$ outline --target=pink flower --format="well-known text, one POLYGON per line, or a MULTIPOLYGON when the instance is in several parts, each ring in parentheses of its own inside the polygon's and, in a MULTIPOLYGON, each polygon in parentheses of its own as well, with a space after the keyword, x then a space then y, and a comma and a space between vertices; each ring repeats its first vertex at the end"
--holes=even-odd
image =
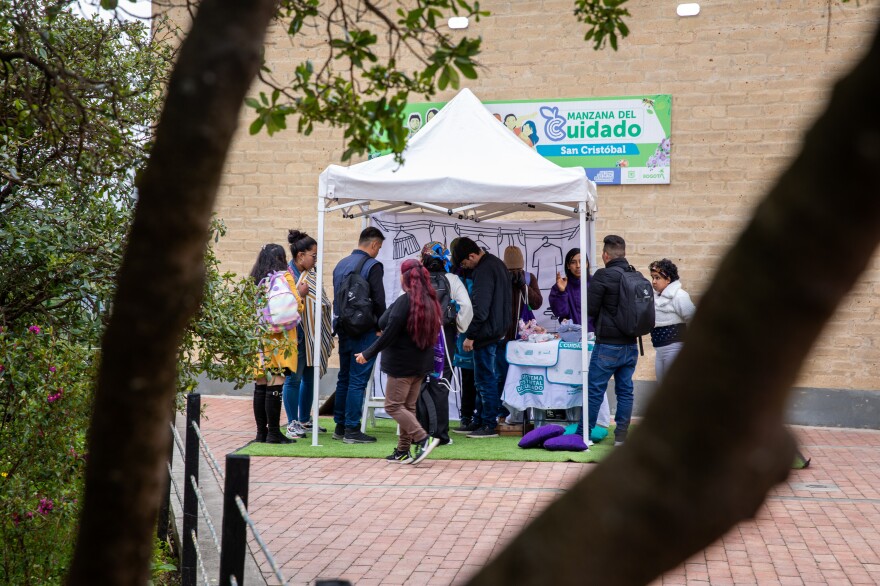
POLYGON ((40 502, 37 511, 40 515, 45 515, 52 511, 54 507, 54 502, 50 498, 44 498, 40 500, 40 502))
POLYGON ((35 334, 40 334, 41 330, 39 326, 37 325, 33 325, 28 328, 28 332, 29 331, 35 334))
POLYGON ((49 368, 49 372, 51 373, 55 373, 56 372, 56 368, 54 366, 50 366, 49 368))

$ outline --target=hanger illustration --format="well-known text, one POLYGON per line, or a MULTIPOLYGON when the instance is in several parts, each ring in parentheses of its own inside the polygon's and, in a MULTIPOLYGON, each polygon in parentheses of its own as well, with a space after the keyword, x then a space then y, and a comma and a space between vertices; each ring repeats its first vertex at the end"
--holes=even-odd
POLYGON ((403 225, 399 225, 398 231, 393 240, 393 257, 395 260, 406 257, 419 251, 420 247, 418 242, 415 236, 403 230, 403 225))

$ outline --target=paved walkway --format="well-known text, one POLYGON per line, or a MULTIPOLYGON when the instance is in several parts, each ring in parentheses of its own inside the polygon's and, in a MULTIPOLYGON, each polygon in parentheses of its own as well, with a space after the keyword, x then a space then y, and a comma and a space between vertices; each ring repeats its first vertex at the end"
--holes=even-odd
MULTIPOLYGON (((308 584, 317 579, 344 578, 358 586, 408 584, 461 584, 544 507, 595 465, 559 463, 430 461, 418 467, 391 465, 383 461, 343 459, 253 458, 251 463, 250 511, 289 584, 308 584)), ((714 544, 665 576, 655 584, 879 584, 880 576, 880 431, 799 427, 795 429, 813 463, 807 470, 793 471, 786 483, 774 489, 755 520, 742 523, 714 544)), ((206 415, 201 424, 207 440, 218 459, 252 439, 252 413, 247 398, 202 397, 206 415)), ((267 562, 258 557, 267 584, 277 584, 267 562)))

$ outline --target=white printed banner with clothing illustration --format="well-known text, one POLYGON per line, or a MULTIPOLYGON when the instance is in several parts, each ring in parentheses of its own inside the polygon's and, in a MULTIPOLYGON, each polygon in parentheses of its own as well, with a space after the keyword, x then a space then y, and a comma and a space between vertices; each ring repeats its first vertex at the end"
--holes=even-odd
MULTIPOLYGON (((422 247, 428 242, 437 241, 447 246, 458 236, 469 237, 485 250, 503 259, 505 247, 515 246, 522 251, 526 270, 536 278, 544 300, 541 308, 532 308, 539 325, 555 331, 557 323, 549 309, 549 291, 556 281, 557 273, 564 274, 564 259, 568 250, 579 247, 579 223, 577 219, 542 220, 538 221, 488 221, 476 222, 427 214, 399 213, 377 213, 372 216, 372 225, 382 231, 386 239, 377 259, 384 265, 386 297, 390 302, 402 293, 399 278, 400 266, 406 258, 419 259, 422 247)), ((592 223, 587 223, 587 243, 593 240, 592 223)), ((582 254, 582 259, 590 253, 582 254)))
MULTIPOLYGON (((537 277, 544 301, 541 307, 534 310, 536 321, 546 328, 556 330, 557 323, 549 309, 549 292, 556 279, 556 272, 564 273, 564 256, 570 249, 579 247, 579 223, 577 219, 526 221, 490 221, 476 222, 443 217, 434 214, 398 213, 376 213, 371 218, 371 224, 379 229, 386 238, 377 258, 383 264, 386 299, 389 304, 401 294, 400 265, 408 258, 419 259, 422 247, 428 242, 437 241, 448 247, 452 240, 460 236, 469 237, 491 254, 503 258, 505 247, 516 246, 522 251, 526 270, 537 277)), ((453 392, 449 394, 450 419, 458 419, 460 410, 460 385, 453 381, 453 392)), ((377 367, 373 372, 374 395, 384 396, 385 377, 377 367)), ((587 223, 587 243, 594 238, 592 223, 587 223)), ((377 409, 377 414, 384 417, 384 411, 377 409)))
MULTIPOLYGON (((562 167, 583 167, 588 177, 598 185, 635 184, 669 184, 671 167, 671 94, 547 100, 484 101, 486 108, 528 146, 544 157, 562 167)), ((414 135, 445 103, 410 103, 405 110, 410 136, 414 135)))

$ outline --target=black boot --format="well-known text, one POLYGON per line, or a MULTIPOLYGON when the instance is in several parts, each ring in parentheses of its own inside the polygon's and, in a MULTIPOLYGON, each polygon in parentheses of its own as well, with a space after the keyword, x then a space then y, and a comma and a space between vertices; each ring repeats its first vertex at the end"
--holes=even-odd
POLYGON ((254 383, 253 408, 257 430, 256 437, 254 441, 262 443, 266 441, 267 432, 266 403, 266 393, 267 385, 254 383))
POLYGON ((295 440, 289 439, 282 434, 280 430, 280 420, 282 404, 282 391, 283 385, 267 386, 265 402, 265 409, 268 431, 267 429, 266 443, 277 444, 287 444, 294 443, 295 440))

